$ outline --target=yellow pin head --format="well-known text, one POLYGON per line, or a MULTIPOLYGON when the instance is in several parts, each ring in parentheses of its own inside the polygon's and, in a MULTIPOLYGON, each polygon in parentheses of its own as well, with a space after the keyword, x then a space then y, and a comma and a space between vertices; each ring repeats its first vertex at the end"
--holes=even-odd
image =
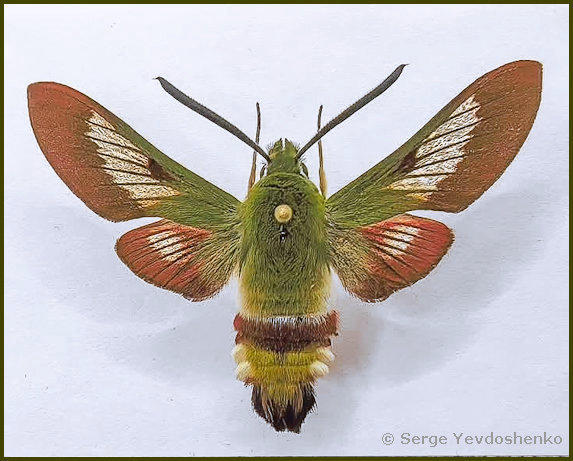
POLYGON ((276 220, 280 223, 286 223, 292 219, 293 212, 291 207, 285 204, 281 204, 276 207, 274 211, 274 216, 276 220))

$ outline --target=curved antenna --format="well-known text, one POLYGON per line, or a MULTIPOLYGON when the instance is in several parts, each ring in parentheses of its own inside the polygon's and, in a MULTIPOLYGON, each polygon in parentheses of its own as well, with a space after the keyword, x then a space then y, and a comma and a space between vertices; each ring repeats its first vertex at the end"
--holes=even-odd
POLYGON ((253 149, 269 162, 270 158, 264 151, 264 150, 248 137, 245 133, 222 117, 217 114, 197 101, 186 95, 162 77, 155 78, 158 80, 165 91, 178 101, 195 112, 204 117, 235 136, 253 149))
POLYGON ((383 82, 357 101, 342 112, 330 121, 319 130, 312 139, 300 149, 296 158, 298 159, 313 145, 332 129, 345 120, 387 90, 398 78, 407 64, 402 64, 395 69, 383 82))

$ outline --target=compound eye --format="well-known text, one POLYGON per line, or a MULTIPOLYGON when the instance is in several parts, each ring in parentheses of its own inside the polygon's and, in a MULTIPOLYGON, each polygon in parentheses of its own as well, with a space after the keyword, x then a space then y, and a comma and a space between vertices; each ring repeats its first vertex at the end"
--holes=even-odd
POLYGON ((292 218, 293 212, 291 207, 285 204, 281 204, 276 207, 274 211, 274 216, 276 220, 280 223, 285 223, 289 222, 292 218))

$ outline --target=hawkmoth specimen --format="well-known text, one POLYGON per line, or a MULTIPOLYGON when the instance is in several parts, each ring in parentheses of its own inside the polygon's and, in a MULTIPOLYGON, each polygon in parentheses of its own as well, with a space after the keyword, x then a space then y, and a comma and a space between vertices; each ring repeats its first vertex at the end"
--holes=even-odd
POLYGON ((176 89, 166 80, 158 78, 163 88, 180 102, 233 134, 254 149, 253 160, 258 154, 266 161, 256 182, 254 160, 246 199, 242 202, 166 156, 108 110, 76 90, 57 83, 39 82, 28 87, 29 115, 39 146, 60 178, 93 211, 112 222, 144 217, 160 217, 164 219, 128 232, 117 241, 116 250, 122 261, 144 281, 181 294, 194 302, 213 297, 234 274, 239 278, 241 308, 235 319, 236 343, 233 351, 238 379, 251 386, 253 409, 277 430, 298 432, 306 416, 315 404, 313 384, 327 373, 332 360, 331 339, 338 329, 337 312, 328 310, 331 271, 336 272, 347 292, 367 302, 378 302, 426 276, 435 267, 453 242, 452 230, 438 222, 407 213, 414 210, 462 211, 483 194, 501 175, 522 146, 532 126, 540 103, 542 66, 536 61, 516 61, 489 72, 467 87, 400 148, 327 199, 326 180, 322 164, 322 136, 390 87, 405 67, 400 65, 384 82, 321 128, 304 147, 282 138, 265 150, 250 138, 232 124, 176 89), (311 182, 302 155, 317 142, 320 156, 320 189, 311 182))

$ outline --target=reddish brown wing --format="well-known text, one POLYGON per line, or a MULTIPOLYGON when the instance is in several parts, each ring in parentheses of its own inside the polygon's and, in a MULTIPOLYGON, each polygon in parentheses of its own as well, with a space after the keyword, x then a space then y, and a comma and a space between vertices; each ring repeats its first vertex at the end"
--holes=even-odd
POLYGON ((121 237, 117 244, 117 251, 120 257, 138 276, 151 283, 178 293, 197 301, 213 296, 226 283, 236 267, 237 248, 239 240, 237 208, 239 202, 233 197, 171 159, 151 145, 124 122, 97 103, 76 90, 57 83, 35 83, 28 87, 29 112, 33 129, 41 149, 56 172, 72 191, 91 209, 106 219, 120 221, 146 216, 160 216, 169 219, 133 230, 121 237))
POLYGON ((395 291, 410 285, 424 277, 434 268, 445 254, 453 241, 453 235, 450 229, 439 222, 406 214, 404 214, 373 225, 339 233, 333 251, 333 265, 343 285, 350 293, 367 302, 375 302, 383 300, 395 291))
POLYGON ((463 210, 484 193, 500 176, 518 152, 530 131, 540 103, 542 70, 540 62, 517 60, 484 75, 466 88, 399 149, 339 191, 327 200, 328 238, 331 249, 331 263, 346 288, 365 301, 383 300, 393 292, 422 278, 435 266, 447 250, 453 238, 449 229, 438 222, 400 214, 411 210, 422 209, 455 212, 463 210))
POLYGON ((232 274, 236 264, 233 242, 221 234, 177 224, 167 220, 163 220, 133 230, 123 235, 116 244, 116 250, 121 260, 137 275, 146 281, 155 285, 181 294, 192 301, 200 301, 215 295, 224 285, 232 274))
POLYGON ((186 225, 212 230, 228 226, 230 221, 236 220, 236 209, 239 202, 235 198, 169 158, 149 143, 124 122, 87 96, 65 85, 49 82, 40 82, 28 86, 28 102, 31 124, 41 149, 56 172, 66 184, 88 207, 101 216, 112 221, 121 221, 146 216, 159 216, 186 225))
POLYGON ((503 66, 481 77, 463 91, 447 105, 404 145, 327 200, 327 212, 330 221, 341 227, 350 228, 370 225, 404 212, 419 209, 458 212, 464 209, 485 192, 502 174, 522 146, 533 124, 541 99, 542 66, 536 61, 517 61, 503 66))

